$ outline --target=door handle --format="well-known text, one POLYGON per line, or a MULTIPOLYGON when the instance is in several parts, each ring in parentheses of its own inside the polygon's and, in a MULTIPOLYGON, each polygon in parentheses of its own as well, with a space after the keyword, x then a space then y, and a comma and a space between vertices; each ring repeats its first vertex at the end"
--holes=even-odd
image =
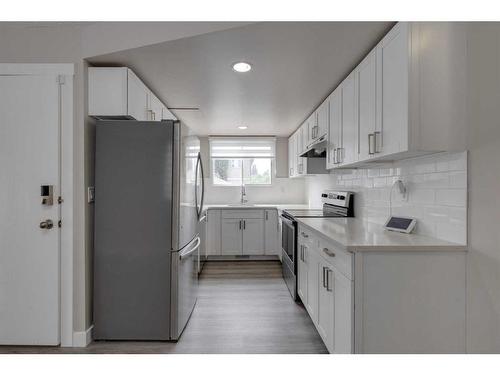
POLYGON ((40 222, 39 227, 42 229, 49 229, 53 228, 54 225, 52 220, 48 219, 47 220, 40 222))

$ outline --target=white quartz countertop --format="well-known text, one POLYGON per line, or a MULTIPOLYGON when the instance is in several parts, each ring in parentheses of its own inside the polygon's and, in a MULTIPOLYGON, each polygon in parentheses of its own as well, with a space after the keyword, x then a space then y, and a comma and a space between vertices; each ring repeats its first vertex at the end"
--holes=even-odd
POLYGON ((459 244, 445 241, 434 238, 416 234, 407 234, 388 231, 384 229, 382 225, 369 222, 354 218, 298 218, 297 221, 301 224, 312 230, 325 239, 333 242, 348 251, 354 252, 371 251, 466 251, 466 246, 459 244))
POLYGON ((308 209, 310 205, 306 204, 247 204, 243 205, 235 204, 208 204, 203 207, 208 210, 209 209, 270 209, 274 208, 279 210, 292 209, 308 209))

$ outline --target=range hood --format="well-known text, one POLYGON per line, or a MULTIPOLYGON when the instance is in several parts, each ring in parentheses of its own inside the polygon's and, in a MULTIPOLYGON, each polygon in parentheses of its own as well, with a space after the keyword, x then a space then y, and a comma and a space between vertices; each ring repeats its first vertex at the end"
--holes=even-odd
POLYGON ((326 158, 327 139, 327 135, 323 135, 323 136, 314 141, 301 155, 300 153, 300 157, 315 158, 326 158))

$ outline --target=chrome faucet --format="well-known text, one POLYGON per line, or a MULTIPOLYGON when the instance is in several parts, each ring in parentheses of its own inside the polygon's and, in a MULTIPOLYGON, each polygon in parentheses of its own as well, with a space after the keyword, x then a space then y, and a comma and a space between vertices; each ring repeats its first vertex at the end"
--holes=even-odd
POLYGON ((249 201, 246 198, 246 190, 244 185, 242 183, 241 188, 241 198, 240 203, 243 204, 247 203, 249 201))

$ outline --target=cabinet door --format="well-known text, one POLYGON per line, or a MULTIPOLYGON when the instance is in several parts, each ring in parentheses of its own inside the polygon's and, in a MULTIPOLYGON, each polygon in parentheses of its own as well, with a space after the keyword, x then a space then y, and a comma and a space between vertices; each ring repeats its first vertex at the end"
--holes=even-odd
POLYGON ((149 120, 152 121, 161 121, 163 113, 163 103, 151 92, 148 93, 149 103, 149 120))
POLYGON ((264 245, 265 255, 279 255, 279 248, 278 243, 279 233, 278 229, 279 227, 277 210, 270 210, 265 210, 264 233, 265 247, 264 245))
POLYGON ((305 245, 299 242, 298 249, 298 272, 297 279, 298 277, 297 286, 297 292, 301 299, 304 305, 307 305, 307 293, 308 269, 306 261, 307 257, 307 250, 305 245))
POLYGON ((381 111, 378 124, 376 136, 376 148, 375 152, 379 155, 385 155, 407 150, 408 148, 408 92, 409 60, 408 23, 399 23, 383 38, 378 47, 378 61, 377 66, 379 70, 378 74, 381 82, 379 86, 378 98, 381 98, 381 111))
POLYGON ((289 177, 293 177, 294 175, 294 158, 295 160, 294 153, 294 142, 293 135, 288 138, 288 173, 289 177))
POLYGON ((221 255, 242 255, 242 232, 243 228, 241 219, 222 219, 221 238, 221 255))
POLYGON ((330 353, 334 353, 334 321, 335 301, 334 297, 335 279, 333 276, 333 271, 329 265, 322 259, 318 263, 318 310, 317 325, 318 331, 330 353))
POLYGON ((148 89, 130 69, 128 71, 128 115, 139 121, 145 121, 149 120, 148 109, 148 89))
POLYGON ((243 219, 243 239, 242 243, 243 249, 242 251, 243 255, 264 255, 264 223, 263 219, 243 219))
POLYGON ((352 296, 353 284, 354 283, 333 267, 333 273, 330 274, 330 278, 333 279, 334 311, 334 330, 333 335, 334 353, 353 353, 353 324, 352 326, 354 313, 353 308, 353 300, 352 296))
POLYGON ((367 160, 375 153, 374 144, 376 127, 377 113, 381 110, 377 108, 377 51, 375 48, 361 63, 356 70, 356 74, 358 94, 358 103, 359 107, 358 112, 359 142, 359 151, 358 149, 359 160, 367 160), (372 144, 370 148, 370 143, 372 144))
POLYGON ((307 274, 307 303, 306 301, 307 309, 313 322, 317 322, 318 312, 318 295, 319 291, 318 286, 318 265, 319 259, 314 248, 313 241, 309 241, 309 243, 306 247, 305 256, 306 254, 307 274))
POLYGON ((337 163, 336 150, 340 147, 341 133, 342 108, 341 103, 341 88, 339 87, 330 95, 328 100, 329 106, 329 125, 328 136, 327 159, 327 168, 330 169, 336 167, 337 163))
POLYGON ((207 240, 206 249, 207 255, 221 255, 221 210, 211 209, 207 211, 207 229, 206 234, 207 240))
POLYGON ((342 99, 341 101, 342 105, 341 116, 342 121, 341 128, 341 145, 338 154, 338 164, 347 164, 357 161, 357 146, 358 140, 357 121, 357 101, 355 85, 355 76, 352 72, 344 81, 341 86, 342 99))
POLYGON ((327 134, 329 125, 329 101, 327 98, 319 107, 317 111, 317 127, 315 131, 315 137, 316 139, 321 137, 327 134))

